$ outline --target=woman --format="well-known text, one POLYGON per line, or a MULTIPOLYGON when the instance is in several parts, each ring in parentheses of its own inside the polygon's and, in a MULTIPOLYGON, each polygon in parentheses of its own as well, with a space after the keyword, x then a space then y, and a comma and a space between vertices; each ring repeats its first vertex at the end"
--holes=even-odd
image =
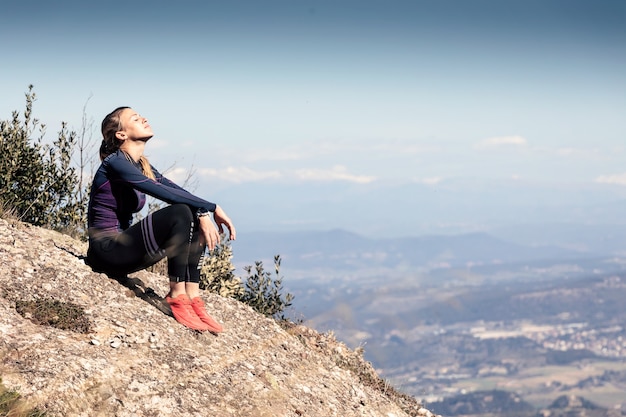
POLYGON ((161 175, 148 161, 143 154, 146 143, 154 134, 146 119, 129 107, 119 107, 105 117, 102 123, 103 140, 100 149, 101 164, 95 175, 91 190, 88 213, 89 245, 87 260, 94 269, 113 274, 127 274, 147 267, 167 256, 170 290, 166 298, 176 320, 189 328, 202 331, 207 330, 217 333, 222 331, 222 326, 207 314, 199 289, 200 270, 207 244, 209 249, 215 248, 225 227, 233 241, 236 237, 235 228, 226 213, 217 205, 195 196, 161 175), (131 225, 133 213, 140 211, 145 203, 146 193, 171 205, 148 215, 138 223, 131 225))

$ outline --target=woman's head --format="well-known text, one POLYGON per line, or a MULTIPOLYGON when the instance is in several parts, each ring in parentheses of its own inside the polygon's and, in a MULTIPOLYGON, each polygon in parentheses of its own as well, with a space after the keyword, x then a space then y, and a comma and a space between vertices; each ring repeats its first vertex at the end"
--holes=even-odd
MULTIPOLYGON (((146 119, 142 117, 130 107, 124 106, 117 108, 107 115, 102 121, 101 130, 103 136, 103 140, 99 151, 101 160, 103 160, 109 155, 116 152, 121 149, 126 141, 140 140, 145 142, 153 136, 152 130, 146 119)), ((145 156, 141 155, 139 160, 144 174, 150 178, 155 179, 155 177, 149 162, 145 156)))
POLYGON ((146 119, 142 117, 130 107, 124 106, 117 108, 107 115, 102 121, 101 130, 103 137, 103 141, 100 150, 100 157, 102 159, 121 148, 126 140, 137 140, 146 141, 153 136, 152 130, 146 119))

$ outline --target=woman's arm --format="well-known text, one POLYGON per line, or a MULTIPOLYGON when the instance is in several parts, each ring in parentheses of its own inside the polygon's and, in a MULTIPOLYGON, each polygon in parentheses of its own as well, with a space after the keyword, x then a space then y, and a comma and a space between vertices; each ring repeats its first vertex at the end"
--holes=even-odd
MULTIPOLYGON (((208 215, 201 215, 198 217, 200 230, 209 249, 212 250, 219 244, 221 234, 227 229, 229 233, 229 240, 236 240, 236 231, 232 222, 218 204, 213 213, 213 219, 215 223, 211 222, 208 215)), ((161 174, 152 166, 157 182, 172 188, 183 190, 183 188, 179 186, 161 174)))
POLYGON ((202 212, 214 212, 216 209, 216 204, 195 196, 167 179, 157 172, 160 178, 166 180, 162 182, 153 180, 144 175, 143 172, 123 156, 118 153, 112 155, 103 162, 107 167, 107 171, 113 175, 110 181, 126 183, 139 191, 166 202, 170 204, 182 203, 202 212))
POLYGON ((151 166, 157 182, 158 182, 169 187, 180 189, 182 190, 183 188, 169 179, 164 176, 155 168, 151 166))
POLYGON ((199 220, 199 227, 208 248, 212 251, 219 243, 221 233, 228 229, 230 241, 236 239, 236 231, 232 222, 223 210, 215 204, 195 196, 161 175, 158 171, 154 170, 155 176, 159 181, 153 180, 145 176, 141 170, 124 157, 118 154, 104 161, 108 164, 107 171, 112 172, 116 178, 111 180, 127 183, 138 190, 168 203, 181 203, 186 204, 200 211, 199 220), (213 212, 213 223, 208 212, 213 212))

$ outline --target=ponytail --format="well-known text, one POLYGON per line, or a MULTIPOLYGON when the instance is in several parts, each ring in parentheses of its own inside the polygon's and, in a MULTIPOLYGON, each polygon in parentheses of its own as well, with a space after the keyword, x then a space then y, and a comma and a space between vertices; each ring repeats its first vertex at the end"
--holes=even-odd
POLYGON ((103 120, 101 125, 101 129, 103 140, 99 151, 99 155, 102 160, 119 149, 121 145, 121 141, 116 137, 116 133, 122 128, 120 117, 121 112, 130 107, 126 106, 122 106, 117 108, 106 116, 103 120))

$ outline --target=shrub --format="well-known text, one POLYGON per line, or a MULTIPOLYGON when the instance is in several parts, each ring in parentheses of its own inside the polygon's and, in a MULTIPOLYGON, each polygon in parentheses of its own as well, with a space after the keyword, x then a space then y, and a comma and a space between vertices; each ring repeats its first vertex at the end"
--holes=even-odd
POLYGON ((31 301, 21 300, 16 300, 16 310, 19 314, 37 324, 42 325, 46 325, 64 330, 69 330, 80 333, 89 333, 91 330, 91 323, 85 315, 84 309, 77 305, 52 299, 36 299, 31 301))
POLYGON ((9 390, 2 385, 2 380, 0 377, 0 416, 23 417, 43 417, 47 414, 36 409, 29 408, 22 400, 19 394, 15 391, 9 390))
POLYGON ((10 214, 25 222, 61 231, 84 232, 86 199, 86 194, 79 192, 81 182, 71 161, 77 138, 75 132, 68 131, 66 123, 62 123, 56 139, 51 145, 42 143, 46 128, 38 119, 32 117, 33 104, 36 99, 32 84, 26 94, 26 106, 22 121, 18 112, 14 110, 11 120, 0 121, 0 190, 0 211, 10 214), (33 137, 36 131, 38 136, 33 137))
POLYGON ((280 255, 275 255, 274 261, 276 279, 272 279, 271 273, 264 271, 263 263, 260 261, 255 262, 254 271, 252 266, 243 267, 247 274, 245 285, 245 293, 241 300, 252 307, 257 311, 267 316, 286 320, 285 316, 282 314, 286 308, 292 305, 293 295, 287 292, 283 297, 282 277, 280 275, 280 266, 281 262, 280 255))
POLYGON ((232 248, 223 235, 221 241, 214 250, 209 251, 208 255, 205 259, 201 271, 200 288, 221 295, 219 296, 228 297, 240 300, 243 296, 245 292, 241 279, 234 274, 235 267, 232 263, 232 248))
POLYGON ((294 296, 289 293, 283 295, 282 278, 280 274, 280 256, 276 255, 274 259, 276 278, 272 278, 271 273, 264 271, 263 263, 259 261, 255 262, 255 267, 249 266, 243 267, 247 274, 245 282, 234 274, 235 267, 232 263, 232 249, 228 240, 223 237, 220 243, 214 250, 209 251, 209 256, 205 258, 201 272, 200 285, 201 289, 207 290, 225 297, 229 297, 248 304, 258 312, 267 316, 283 320, 286 318, 282 314, 286 308, 290 306, 294 296))

